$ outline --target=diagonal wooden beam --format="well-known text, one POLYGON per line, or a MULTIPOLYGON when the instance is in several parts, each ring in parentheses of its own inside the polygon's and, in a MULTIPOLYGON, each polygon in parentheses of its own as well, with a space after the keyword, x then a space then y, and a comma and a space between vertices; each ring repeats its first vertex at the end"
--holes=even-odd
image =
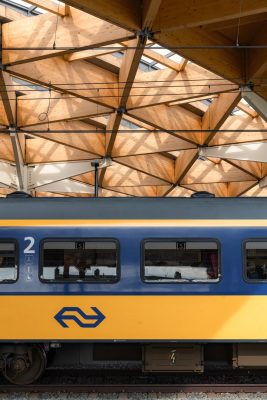
POLYGON ((267 38, 266 23, 263 23, 262 27, 257 33, 254 37, 250 44, 251 48, 247 49, 246 62, 247 82, 255 82, 255 90, 259 89, 263 90, 259 86, 259 78, 266 77, 267 65, 267 51, 266 46, 267 38))
POLYGON ((27 16, 18 12, 11 8, 7 6, 0 5, 0 21, 5 23, 8 22, 15 20, 23 19, 27 18, 27 16))
POLYGON ((195 163, 188 173, 184 177, 181 183, 184 185, 191 184, 195 184, 196 182, 207 183, 233 182, 248 181, 252 180, 251 174, 240 170, 240 169, 233 165, 223 160, 219 164, 215 164, 209 160, 204 161, 199 159, 195 163))
POLYGON ((154 40, 164 47, 168 48, 183 57, 190 60, 203 67, 238 84, 243 84, 246 80, 246 72, 244 68, 245 50, 240 48, 231 48, 232 42, 219 33, 215 32, 211 35, 197 28, 187 28, 174 31, 161 30, 160 32, 154 34, 154 40), (221 46, 231 46, 228 48, 224 48, 221 46))
POLYGON ((187 142, 167 133, 163 132, 144 132, 140 131, 132 130, 132 132, 122 133, 118 132, 115 144, 112 153, 112 157, 123 157, 131 155, 160 153, 188 149, 194 147, 193 145, 187 142))
POLYGON ((180 63, 176 62, 171 59, 164 56, 160 54, 155 51, 149 49, 145 49, 144 52, 144 56, 145 56, 156 62, 161 64, 177 72, 181 71, 181 67, 180 63))
POLYGON ((61 16, 61 17, 65 16, 66 11, 65 10, 65 6, 59 3, 57 5, 54 1, 50 0, 27 0, 27 3, 29 3, 37 7, 39 7, 51 13, 61 16))
POLYGON ((7 72, 0 70, 0 93, 2 100, 7 120, 9 125, 15 126, 16 124, 16 96, 13 83, 10 76, 7 72))
POLYGON ((113 1, 107 0, 90 1, 86 0, 64 0, 65 3, 85 12, 91 14, 122 27, 135 31, 141 29, 141 16, 140 12, 141 6, 141 0, 111 0, 113 1))
POLYGON ((249 116, 237 115, 230 115, 226 120, 222 126, 222 128, 226 132, 218 132, 211 141, 210 144, 211 146, 218 145, 230 144, 252 142, 256 141, 267 140, 267 124, 261 117, 253 118, 249 116), (229 132, 226 131, 229 130, 229 132))
POLYGON ((130 110, 126 113, 141 121, 153 125, 157 129, 161 130, 166 131, 171 134, 194 145, 201 142, 200 134, 189 131, 192 130, 201 130, 201 118, 193 113, 187 110, 182 109, 180 106, 176 106, 170 107, 164 104, 134 110, 130 110), (184 130, 187 132, 180 132, 184 130))
MULTIPOLYGON (((232 93, 222 93, 214 100, 205 113, 202 119, 202 129, 204 130, 208 129, 217 131, 222 125, 239 102, 241 98, 241 94, 239 91, 232 93)), ((212 132, 210 133, 203 133, 203 144, 208 145, 213 138, 217 132, 212 132)))
MULTIPOLYGON (((50 125, 50 130, 52 131, 47 131, 47 124, 35 126, 28 127, 25 131, 27 134, 33 137, 39 137, 46 140, 60 145, 64 145, 69 148, 85 151, 93 154, 96 156, 105 156, 105 138, 104 133, 98 132, 98 129, 92 125, 79 121, 73 121, 64 121, 52 123, 50 125), (41 131, 42 129, 44 133, 39 132, 37 133, 32 132, 37 129, 41 131), (90 132, 86 134, 86 130, 89 130, 90 132)), ((34 149, 34 139, 32 149, 34 149)))
POLYGON ((183 29, 186 27, 193 28, 212 23, 226 21, 238 18, 242 18, 246 16, 259 14, 267 12, 267 5, 265 0, 246 0, 242 5, 241 10, 239 2, 234 2, 231 0, 224 0, 223 2, 219 2, 216 0, 205 0, 199 1, 191 0, 176 2, 173 0, 164 0, 159 10, 160 19, 156 20, 152 29, 159 30, 183 29))
POLYGON ((111 166, 107 169, 103 183, 102 187, 123 186, 133 186, 131 187, 142 186, 167 185, 166 181, 164 181, 159 178, 148 173, 144 173, 143 171, 139 171, 130 167, 114 161, 111 166))
MULTIPOLYGON (((107 125, 108 129, 111 133, 107 131, 106 138, 106 156, 109 157, 111 156, 114 145, 119 127, 124 113, 126 111, 126 107, 130 93, 138 68, 143 52, 147 39, 148 38, 141 35, 133 41, 133 49, 127 49, 124 56, 119 75, 119 94, 120 98, 119 102, 119 106, 116 112, 112 114, 107 125)), ((105 175, 106 169, 102 169, 100 177, 100 184, 101 186, 105 175)))
POLYGON ((174 179, 174 161, 167 158, 160 154, 152 154, 148 155, 141 155, 131 156, 119 158, 113 158, 114 162, 124 165, 133 169, 134 170, 138 171, 153 177, 158 178, 168 183, 172 183, 174 179))
POLYGON ((25 25, 25 19, 11 22, 4 24, 2 28, 3 64, 14 64, 23 63, 44 58, 51 57, 75 51, 88 49, 111 44, 120 41, 132 39, 135 35, 129 31, 115 26, 98 18, 75 9, 71 8, 70 14, 62 18, 48 13, 27 19, 27 25, 25 25))
POLYGON ((238 197, 242 196, 253 188, 257 186, 258 186, 259 182, 258 180, 253 180, 255 181, 234 182, 229 182, 228 185, 228 196, 231 197, 238 197))
POLYGON ((142 5, 142 29, 147 28, 151 29, 154 21, 158 13, 162 0, 143 0, 142 5))
MULTIPOLYGON (((228 116, 231 111, 240 100, 240 93, 223 94, 224 93, 219 95, 219 97, 215 99, 205 114, 203 118, 202 125, 202 129, 219 129, 228 116)), ((192 150, 185 150, 178 158, 176 164, 176 180, 174 184, 167 191, 164 195, 169 195, 184 179, 187 174, 195 164, 198 158, 198 151, 192 150)), ((203 134, 202 139, 205 145, 208 145, 214 136, 215 133, 211 133, 209 134, 203 134)))
POLYGON ((116 51, 120 51, 120 47, 123 51, 123 46, 117 43, 113 44, 110 44, 110 45, 106 47, 104 46, 101 50, 101 46, 99 49, 92 49, 74 52, 70 54, 66 54, 63 58, 67 61, 74 61, 79 60, 92 58, 116 52, 116 51))
POLYGON ((17 123, 20 128, 35 125, 47 124, 60 121, 85 118, 88 116, 93 116, 110 113, 112 109, 92 103, 86 100, 75 98, 65 95, 63 96, 56 92, 46 93, 46 98, 43 98, 43 92, 32 95, 20 96, 18 99, 18 110, 17 123))
POLYGON ((195 65, 191 64, 185 69, 187 70, 178 73, 174 71, 167 69, 148 72, 139 72, 136 79, 136 82, 133 86, 131 93, 132 96, 128 103, 127 110, 137 108, 150 106, 156 104, 160 104, 186 100, 189 102, 191 99, 195 99, 224 92, 233 91, 238 91, 239 87, 228 80, 222 78, 215 74, 195 65))
POLYGON ((87 151, 77 149, 54 141, 49 139, 49 137, 34 137, 36 138, 26 139, 26 163, 29 164, 56 162, 80 161, 85 160, 95 159, 97 158, 96 154, 93 154, 87 151))
POLYGON ((117 75, 81 60, 69 62, 60 57, 56 57, 51 59, 34 61, 30 63, 11 66, 7 68, 7 71, 14 76, 48 87, 56 89, 63 93, 67 93, 78 97, 90 99, 91 101, 101 105, 118 108, 118 79, 117 75))

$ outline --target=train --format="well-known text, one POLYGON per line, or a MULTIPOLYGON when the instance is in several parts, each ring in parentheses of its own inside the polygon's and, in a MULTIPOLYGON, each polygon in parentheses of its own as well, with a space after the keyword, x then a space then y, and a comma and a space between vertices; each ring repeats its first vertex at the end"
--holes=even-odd
POLYGON ((10 196, 0 200, 0 370, 6 380, 15 384, 29 384, 37 380, 47 369, 86 369, 92 372, 98 368, 138 368, 145 374, 156 373, 202 373, 210 369, 248 369, 267 368, 267 198, 38 198, 10 196))

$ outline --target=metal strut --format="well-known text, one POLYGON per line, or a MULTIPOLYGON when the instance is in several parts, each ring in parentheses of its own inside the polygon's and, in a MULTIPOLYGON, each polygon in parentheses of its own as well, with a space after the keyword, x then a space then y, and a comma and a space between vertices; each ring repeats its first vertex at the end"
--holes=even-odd
POLYGON ((152 31, 147 27, 141 30, 136 32, 136 37, 137 37, 141 38, 141 42, 144 43, 148 40, 152 40, 154 35, 154 32, 152 31))

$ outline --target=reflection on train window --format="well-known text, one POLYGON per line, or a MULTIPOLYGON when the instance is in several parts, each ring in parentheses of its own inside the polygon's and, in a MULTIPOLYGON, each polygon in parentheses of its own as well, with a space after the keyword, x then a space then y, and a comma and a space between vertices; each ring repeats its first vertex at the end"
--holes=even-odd
POLYGON ((250 280, 263 280, 267 281, 267 241, 249 241, 245 243, 246 255, 246 278, 250 280))
POLYGON ((219 275, 219 268, 218 243, 214 241, 201 241, 174 240, 170 241, 146 241, 144 245, 144 277, 146 282, 181 282, 218 281, 219 275))
POLYGON ((14 282, 17 280, 18 274, 18 268, 16 262, 16 252, 15 243, 13 242, 0 242, 0 283, 9 283, 14 282))
POLYGON ((40 278, 44 281, 63 282, 67 281, 90 282, 113 282, 118 280, 118 246, 116 241, 106 240, 101 241, 85 240, 69 241, 45 241, 42 246, 42 261, 40 278))

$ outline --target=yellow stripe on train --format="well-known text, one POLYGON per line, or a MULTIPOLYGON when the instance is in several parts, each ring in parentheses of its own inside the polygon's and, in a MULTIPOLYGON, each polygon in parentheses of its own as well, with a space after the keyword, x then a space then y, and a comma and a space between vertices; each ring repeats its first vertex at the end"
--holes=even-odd
POLYGON ((97 220, 91 219, 90 220, 84 219, 65 220, 61 219, 60 220, 52 219, 41 219, 17 220, 0 220, 0 227, 41 227, 50 226, 54 227, 61 226, 73 226, 77 227, 81 226, 96 227, 124 227, 122 226, 141 227, 157 226, 168 227, 267 227, 267 219, 195 219, 191 220, 181 219, 106 219, 101 219, 97 220))
POLYGON ((0 319, 1 323, 0 340, 133 340, 267 340, 267 296, 167 296, 49 296, 2 296, 0 298, 0 319), (82 317, 80 313, 72 310, 73 306, 86 315, 94 317, 96 308, 105 317, 95 328, 78 326, 77 319, 83 325, 94 323, 94 319, 88 321, 82 317), (72 309, 63 312, 61 316, 70 318, 63 319, 63 323, 68 327, 63 327, 61 321, 54 318, 61 310, 72 309))

